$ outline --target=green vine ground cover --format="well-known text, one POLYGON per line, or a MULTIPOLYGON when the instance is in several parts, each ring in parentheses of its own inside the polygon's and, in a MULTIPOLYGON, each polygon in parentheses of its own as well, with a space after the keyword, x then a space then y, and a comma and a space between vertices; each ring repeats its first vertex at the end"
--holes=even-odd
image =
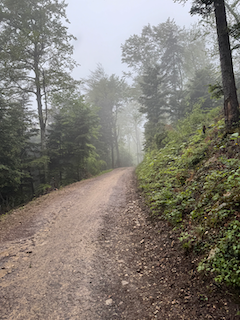
POLYGON ((152 215, 169 221, 175 228, 180 230, 180 240, 185 250, 201 256, 201 261, 198 266, 198 271, 213 274, 216 282, 220 282, 236 287, 240 287, 240 149, 238 142, 239 131, 228 134, 224 131, 224 121, 219 114, 219 109, 212 110, 209 114, 204 114, 197 107, 188 118, 180 122, 174 129, 168 128, 167 137, 164 142, 165 146, 159 150, 155 149, 147 152, 144 160, 137 169, 137 173, 140 187, 146 196, 146 200, 151 209, 152 215), (202 128, 203 124, 207 127, 207 131, 203 135, 202 128))

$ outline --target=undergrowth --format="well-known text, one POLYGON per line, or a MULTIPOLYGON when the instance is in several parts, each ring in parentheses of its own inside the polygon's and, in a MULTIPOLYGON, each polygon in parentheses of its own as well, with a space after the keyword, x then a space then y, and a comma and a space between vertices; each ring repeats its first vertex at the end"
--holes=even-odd
POLYGON ((155 149, 147 152, 143 162, 136 168, 140 187, 146 196, 146 200, 151 209, 152 214, 171 223, 175 228, 179 228, 181 233, 180 240, 186 251, 190 251, 202 257, 198 270, 214 274, 215 281, 225 283, 229 285, 240 287, 240 179, 240 151, 237 131, 227 135, 224 129, 224 120, 219 114, 219 109, 215 109, 205 115, 197 107, 186 119, 178 123, 175 129, 168 130, 164 148, 159 150, 155 149), (205 134, 201 131, 204 123, 207 129, 205 134))

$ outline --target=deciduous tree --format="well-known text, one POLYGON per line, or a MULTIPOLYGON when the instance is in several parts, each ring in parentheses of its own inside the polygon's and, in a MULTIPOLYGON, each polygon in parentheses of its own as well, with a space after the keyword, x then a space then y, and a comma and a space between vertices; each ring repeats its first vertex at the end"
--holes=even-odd
POLYGON ((66 71, 74 66, 74 62, 71 58, 73 47, 71 43, 73 36, 68 34, 67 28, 64 24, 67 20, 65 11, 66 7, 64 0, 0 0, 0 6, 1 16, 0 43, 1 47, 0 56, 3 76, 2 80, 2 86, 8 90, 11 89, 17 92, 21 91, 30 94, 34 94, 36 98, 37 104, 39 123, 41 134, 41 144, 42 154, 46 156, 46 127, 48 115, 48 105, 49 91, 58 89, 71 80, 66 71))
POLYGON ((87 93, 87 101, 98 108, 98 112, 101 127, 100 132, 101 135, 98 148, 100 154, 103 158, 112 168, 120 166, 119 139, 119 134, 118 117, 125 100, 126 100, 126 92, 127 86, 125 82, 116 75, 112 75, 110 76, 106 75, 102 66, 98 65, 97 69, 93 72, 89 78, 85 80, 85 84, 87 93), (109 163, 109 159, 111 159, 111 164, 109 163), (116 156, 116 162, 115 159, 115 154, 116 156))

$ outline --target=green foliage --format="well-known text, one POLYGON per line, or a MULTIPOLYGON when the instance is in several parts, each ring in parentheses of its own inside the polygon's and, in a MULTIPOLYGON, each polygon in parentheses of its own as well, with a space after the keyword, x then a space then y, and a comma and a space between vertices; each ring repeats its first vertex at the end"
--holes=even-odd
POLYGON ((206 53, 204 40, 199 35, 199 30, 192 29, 187 31, 176 25, 175 21, 167 19, 167 21, 156 26, 152 26, 148 25, 143 28, 141 35, 134 35, 129 38, 122 47, 122 60, 133 70, 133 74, 136 75, 135 80, 136 87, 141 91, 138 96, 138 100, 141 104, 140 111, 145 115, 147 120, 145 124, 145 150, 156 146, 163 147, 164 143, 165 133, 163 129, 164 125, 175 122, 179 119, 183 118, 187 113, 191 112, 194 105, 198 104, 200 108, 206 111, 212 109, 216 103, 212 100, 208 91, 208 86, 214 79, 214 73, 206 53))
POLYGON ((122 46, 122 61, 127 64, 130 69, 135 73, 142 74, 142 71, 148 67, 163 63, 163 67, 169 72, 169 77, 171 82, 181 84, 181 77, 187 75, 188 76, 192 76, 195 70, 203 68, 208 61, 205 52, 205 45, 203 39, 199 37, 199 28, 197 31, 197 36, 195 36, 196 30, 188 30, 180 28, 172 19, 167 19, 167 21, 156 26, 147 25, 143 27, 141 34, 137 35, 135 34, 129 37, 122 46), (167 65, 169 69, 166 68, 167 65))
POLYGON ((32 114, 26 110, 26 101, 21 101, 14 103, 7 103, 1 96, 0 101, 0 181, 0 212, 3 211, 8 210, 24 201, 28 200, 31 196, 31 184, 32 180, 30 172, 30 164, 31 158, 30 154, 32 146, 28 139, 35 133, 31 128, 31 120, 32 114))
MULTIPOLYGON (((34 95, 37 103, 38 119, 40 131, 41 151, 42 156, 47 155, 46 146, 46 130, 47 126, 49 101, 52 94, 56 91, 66 90, 67 88, 75 86, 77 82, 72 79, 68 72, 73 69, 76 64, 71 57, 73 50, 73 46, 70 42, 75 38, 68 33, 68 29, 65 25, 68 21, 66 17, 66 5, 64 1, 53 0, 49 1, 41 0, 22 0, 21 3, 16 0, 2 0, 0 3, 1 19, 0 38, 1 47, 0 54, 0 67, 2 85, 0 90, 10 97, 19 94, 26 96, 34 95)), ((47 183, 48 177, 48 162, 46 161, 43 167, 43 175, 40 173, 40 179, 47 183)))
POLYGON ((192 14, 199 14, 203 16, 207 16, 211 13, 213 12, 214 8, 213 3, 215 2, 212 0, 194 0, 192 4, 191 13, 192 14))
POLYGON ((50 174, 61 184, 65 185, 85 178, 88 172, 94 174, 100 172, 102 163, 98 161, 98 156, 92 143, 92 139, 97 137, 98 127, 98 119, 94 111, 83 101, 82 97, 76 98, 66 100, 68 107, 60 109, 54 118, 54 121, 50 127, 48 139, 48 145, 50 161, 50 174))
POLYGON ((222 97, 223 97, 223 89, 221 84, 217 83, 218 84, 210 85, 209 86, 209 93, 210 93, 212 98, 219 99, 222 97))
POLYGON ((210 251, 208 257, 203 260, 198 266, 198 270, 201 271, 205 270, 212 273, 216 275, 215 280, 217 282, 224 282, 229 285, 232 285, 240 287, 240 221, 235 220, 230 223, 229 227, 225 230, 224 234, 217 244, 217 246, 210 251))
POLYGON ((47 193, 51 191, 52 190, 52 186, 48 184, 39 184, 36 190, 36 196, 39 196, 47 193))
POLYGON ((199 104, 200 107, 207 112, 208 111, 212 109, 216 106, 216 101, 212 99, 211 95, 209 91, 209 85, 214 92, 215 94, 214 98, 215 96, 216 98, 216 91, 215 93, 216 86, 210 86, 212 85, 210 84, 215 82, 213 67, 210 65, 200 70, 196 70, 193 78, 189 80, 186 93, 185 98, 189 106, 186 111, 190 112, 193 110, 190 110, 190 106, 195 106, 193 105, 199 104))
POLYGON ((30 162, 29 165, 33 168, 41 170, 44 166, 45 164, 50 162, 50 158, 47 156, 42 156, 40 157, 35 159, 30 162))
POLYGON ((166 90, 167 85, 166 80, 167 77, 162 69, 160 65, 156 65, 153 67, 148 67, 144 73, 140 84, 142 92, 142 94, 140 98, 140 102, 142 105, 139 112, 145 113, 147 118, 151 124, 153 126, 157 125, 162 119, 166 119, 166 117, 169 117, 169 107, 167 103, 167 97, 169 94, 169 90, 166 90))
POLYGON ((127 97, 127 85, 125 81, 114 74, 110 76, 106 75, 102 66, 98 65, 97 69, 93 72, 89 78, 85 80, 86 90, 87 91, 86 98, 87 102, 96 107, 100 125, 100 134, 95 142, 95 146, 98 154, 99 154, 101 159, 107 163, 108 168, 120 167, 119 140, 119 132, 121 129, 118 124, 119 115, 122 110, 127 97))
POLYGON ((175 227, 181 228, 182 232, 179 239, 187 252, 192 251, 196 254, 200 254, 204 257, 198 268, 199 271, 210 272, 215 275, 215 281, 224 282, 230 285, 240 286, 240 250, 239 239, 240 224, 238 220, 240 216, 240 161, 236 154, 231 158, 233 147, 238 148, 238 132, 227 135, 223 132, 224 123, 223 119, 216 118, 218 110, 213 110, 207 114, 196 106, 192 113, 185 119, 178 122, 175 129, 168 131, 165 140, 165 146, 159 149, 155 148, 148 151, 142 163, 138 166, 137 171, 140 187, 146 195, 146 200, 155 216, 168 221, 175 227), (203 124, 207 127, 205 135, 201 129, 203 124))
POLYGON ((66 68, 72 69, 75 63, 71 58, 73 47, 71 43, 74 37, 68 33, 68 29, 62 22, 68 22, 66 15, 66 5, 64 1, 53 0, 50 2, 43 0, 23 0, 20 2, 16 0, 2 0, 0 4, 1 14, 1 30, 0 34, 1 50, 0 54, 3 64, 1 70, 4 76, 3 79, 7 84, 11 82, 17 91, 22 90, 25 92, 34 92, 38 95, 37 89, 48 92, 54 88, 59 90, 60 86, 63 88, 64 84, 69 85, 69 80, 66 84, 66 68))
POLYGON ((87 158, 86 163, 87 172, 91 175, 97 175, 101 172, 105 170, 106 170, 107 166, 106 162, 103 160, 99 159, 99 156, 95 153, 91 153, 89 157, 87 158))
POLYGON ((54 92, 70 91, 70 88, 75 88, 78 82, 72 79, 68 72, 76 65, 71 56, 74 50, 71 41, 75 38, 68 33, 65 1, 25 0, 20 1, 14 0, 1 0, 0 5, 1 16, 0 41, 1 45, 0 58, 1 87, 0 136, 0 209, 7 210, 14 206, 30 199, 34 196, 39 184, 47 183, 49 179, 48 165, 50 160, 47 154, 46 145, 47 119, 49 119, 49 111, 50 99, 54 92), (38 118, 40 133, 37 139, 38 144, 33 143, 32 136, 37 132, 35 116, 28 111, 27 103, 33 94, 37 101, 38 118), (3 102, 2 96, 11 103, 3 102), (40 148, 39 139, 42 143, 40 148), (30 121, 34 120, 34 124, 30 121))
MULTIPOLYGON (((126 100, 127 91, 128 87, 124 80, 114 75, 107 77, 102 72, 101 68, 90 78, 88 83, 90 91, 88 97, 91 105, 84 102, 79 90, 79 82, 72 79, 69 73, 77 63, 71 58, 73 48, 72 41, 74 37, 68 33, 66 13, 66 4, 64 0, 24 0, 20 3, 16 0, 4 0, 0 2, 1 22, 0 41, 1 45, 0 56, 1 89, 0 110, 0 211, 6 210, 48 190, 50 181, 55 180, 57 186, 67 184, 97 174, 108 167, 120 166, 120 155, 124 164, 132 164, 131 157, 122 146, 124 139, 124 134, 120 136, 118 117, 126 100), (26 107, 31 95, 35 96, 37 101, 38 127, 36 114, 30 114, 26 107), (6 97, 4 102, 2 96, 6 97), (38 132, 37 136, 33 137, 38 132)), ((137 126, 139 120, 135 119, 135 138, 138 134, 137 126)), ((139 141, 136 150, 140 150, 139 141)))

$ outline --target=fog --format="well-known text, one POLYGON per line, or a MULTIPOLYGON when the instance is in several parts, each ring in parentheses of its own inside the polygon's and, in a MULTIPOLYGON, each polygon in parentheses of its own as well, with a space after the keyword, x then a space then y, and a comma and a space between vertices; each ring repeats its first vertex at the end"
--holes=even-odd
MULTIPOLYGON (((80 0, 68 0, 67 15, 70 22, 69 28, 69 32, 75 36, 77 40, 73 42, 74 46, 74 51, 73 58, 80 65, 73 72, 73 76, 76 80, 89 78, 94 71, 101 65, 107 76, 115 75, 121 78, 124 72, 129 72, 127 65, 121 62, 121 47, 133 34, 140 35, 144 26, 150 25, 155 26, 166 22, 168 18, 175 21, 178 26, 188 28, 198 21, 198 17, 190 15, 190 2, 183 6, 170 0, 92 0, 88 1, 80 0)), ((125 142, 125 147, 132 156, 135 164, 139 163, 142 158, 143 132, 143 125, 145 121, 142 120, 141 125, 136 129, 133 122, 129 124, 126 119, 131 117, 123 112, 121 116, 117 121, 120 128, 120 135, 125 142), (137 139, 136 136, 136 130, 140 130, 137 139)), ((144 119, 143 115, 138 112, 138 117, 144 119)), ((126 104, 125 110, 130 110, 126 104)), ((131 81, 126 79, 129 85, 131 81)), ((97 101, 91 101, 94 105, 97 101)))
MULTIPOLYGON (((219 60, 215 63, 219 53, 215 42, 216 32, 214 24, 208 24, 207 29, 196 24, 198 17, 189 15, 191 1, 184 6, 171 0, 68 0, 65 16, 65 1, 55 1, 52 7, 44 0, 14 2, 8 1, 2 2, 1 11, 3 16, 0 35, 2 60, 1 68, 2 76, 2 121, 4 130, 0 131, 0 153, 3 159, 4 179, 11 182, 8 190, 4 185, 0 188, 1 200, 6 208, 9 203, 9 191, 14 195, 11 200, 16 206, 26 201, 25 193, 30 200, 36 192, 40 194, 49 188, 50 177, 54 177, 59 186, 71 183, 112 168, 136 165, 143 160, 145 151, 164 148, 168 134, 175 130, 177 121, 196 110, 208 111, 215 108, 217 102, 212 100, 208 88, 209 84, 219 83, 219 60), (130 80, 123 76, 123 72, 131 72, 134 76, 130 80), (74 60, 80 65, 71 74, 74 60), (78 39, 69 44, 72 38, 69 33, 78 39), (25 10, 26 6, 33 6, 29 10, 25 10), (69 24, 64 20, 67 16, 69 24), (123 57, 126 64, 121 63, 123 57), (74 47, 72 57, 72 43, 74 47)), ((239 45, 239 39, 235 39, 235 45, 239 45)))
POLYGON ((81 65, 73 71, 73 76, 77 79, 87 77, 91 71, 95 70, 98 63, 102 64, 107 74, 116 74, 121 76, 123 71, 127 71, 127 66, 121 63, 121 46, 132 34, 140 34, 143 27, 149 24, 154 26, 164 22, 169 18, 174 19, 177 25, 188 27, 198 20, 197 16, 192 17, 189 13, 190 7, 190 2, 183 6, 178 3, 174 3, 173 0, 77 0, 68 0, 67 16, 70 22, 69 29, 70 33, 77 37, 77 41, 74 42, 74 59, 81 65))

